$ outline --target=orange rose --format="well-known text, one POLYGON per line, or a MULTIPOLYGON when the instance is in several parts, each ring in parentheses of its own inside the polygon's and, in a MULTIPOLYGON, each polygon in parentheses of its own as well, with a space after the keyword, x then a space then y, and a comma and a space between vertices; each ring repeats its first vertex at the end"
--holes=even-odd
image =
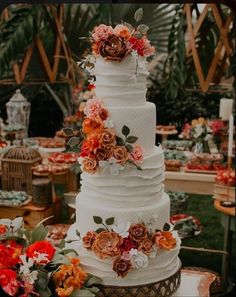
POLYGON ((155 233, 154 237, 155 243, 157 247, 162 248, 168 250, 172 249, 176 247, 176 240, 173 236, 171 232, 167 231, 159 231, 155 233))
POLYGON ((114 28, 114 33, 125 39, 129 39, 131 35, 131 34, 130 30, 125 26, 120 24, 118 25, 114 28))
POLYGON ((129 157, 129 154, 127 150, 124 146, 116 146, 113 151, 112 154, 112 156, 116 159, 118 164, 124 165, 127 161, 129 157))
POLYGON ((118 276, 125 277, 132 268, 132 265, 130 260, 125 260, 121 258, 119 258, 115 260, 113 264, 113 270, 116 272, 118 276))
POLYGON ((138 249, 138 250, 143 252, 144 254, 149 255, 152 249, 153 245, 153 241, 151 239, 147 238, 146 238, 139 244, 138 249))
POLYGON ((89 157, 85 157, 87 158, 84 158, 82 162, 83 168, 84 171, 90 173, 90 174, 94 174, 96 171, 98 163, 97 162, 95 159, 89 157))
POLYGON ((41 240, 43 241, 37 241, 27 247, 26 252, 27 257, 32 258, 37 262, 40 264, 46 264, 51 261, 54 255, 56 250, 51 243, 46 240, 41 240), (41 254, 45 255, 44 259, 40 260, 40 256, 41 254))
POLYGON ((140 243, 145 240, 148 236, 147 229, 145 225, 143 224, 132 224, 129 229, 129 235, 132 240, 136 242, 140 243))
POLYGON ((86 118, 86 120, 85 118, 82 125, 82 129, 83 133, 88 134, 95 133, 99 133, 103 128, 103 126, 102 121, 96 120, 98 119, 94 120, 90 118, 86 118))
POLYGON ((88 231, 85 236, 84 236, 82 240, 83 240, 83 245, 87 250, 91 250, 92 245, 97 235, 98 234, 92 231, 88 231))
POLYGON ((92 249, 98 258, 103 259, 116 256, 120 254, 120 244, 121 246, 123 240, 121 236, 114 232, 104 231, 103 231, 97 235, 94 242, 92 246, 92 249))
POLYGON ((100 133, 99 132, 98 137, 102 147, 107 150, 115 146, 116 142, 116 137, 114 131, 113 131, 109 129, 105 129, 100 133))

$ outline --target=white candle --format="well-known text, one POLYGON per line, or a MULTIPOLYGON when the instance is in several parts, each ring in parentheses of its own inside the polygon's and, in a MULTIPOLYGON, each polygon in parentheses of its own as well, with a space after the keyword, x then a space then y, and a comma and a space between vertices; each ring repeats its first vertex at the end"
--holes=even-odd
POLYGON ((233 135, 234 123, 234 119, 232 113, 229 118, 229 126, 228 141, 228 156, 231 157, 233 156, 233 135))
POLYGON ((231 114, 232 114, 233 106, 233 99, 222 98, 221 100, 220 98, 220 101, 219 116, 222 120, 227 121, 228 121, 231 114))

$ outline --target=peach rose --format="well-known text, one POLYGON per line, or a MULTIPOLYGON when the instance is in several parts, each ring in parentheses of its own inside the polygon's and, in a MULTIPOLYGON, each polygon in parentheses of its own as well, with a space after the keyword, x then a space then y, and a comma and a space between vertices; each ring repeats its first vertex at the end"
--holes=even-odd
POLYGON ((88 134, 94 133, 98 133, 98 132, 102 131, 103 127, 103 125, 102 121, 96 120, 96 119, 94 120, 90 118, 86 118, 86 120, 85 118, 82 125, 82 129, 83 133, 88 134))
POLYGON ((147 229, 145 225, 140 223, 141 224, 132 224, 129 229, 129 235, 132 240, 139 243, 143 241, 148 237, 147 229))
POLYGON ((83 168, 84 171, 88 173, 93 174, 96 172, 97 166, 98 164, 96 160, 89 157, 85 157, 87 158, 84 158, 82 162, 83 168))
POLYGON ((126 39, 130 39, 128 38, 132 35, 131 34, 130 30, 125 26, 120 24, 118 25, 114 28, 114 34, 118 35, 123 38, 126 39))
POLYGON ((103 259, 105 259, 111 257, 117 256, 121 253, 120 249, 120 245, 121 245, 123 240, 121 236, 114 232, 104 231, 103 231, 97 235, 94 242, 92 246, 92 249, 98 258, 103 259))
POLYGON ((143 156, 144 152, 143 148, 139 145, 135 145, 133 148, 132 152, 130 154, 130 159, 134 162, 138 164, 142 162, 143 160, 143 156))
POLYGON ((95 42, 98 42, 102 40, 106 40, 107 39, 109 35, 113 34, 113 28, 111 26, 107 26, 103 24, 98 25, 100 26, 95 27, 92 34, 92 38, 93 38, 95 42))
POLYGON ((124 165, 127 161, 129 157, 129 154, 127 150, 124 146, 116 146, 113 151, 112 154, 112 156, 116 159, 118 164, 124 165))
POLYGON ((152 249, 153 245, 153 241, 151 239, 147 238, 146 238, 139 244, 138 249, 138 250, 142 252, 147 255, 149 255, 152 249))
POLYGON ((157 247, 162 248, 168 250, 173 249, 176 245, 176 240, 173 236, 171 232, 167 231, 159 231, 154 234, 154 240, 157 247))
POLYGON ((88 250, 91 250, 92 249, 92 245, 97 235, 97 233, 92 231, 88 231, 84 237, 82 238, 83 242, 83 246, 88 250))
POLYGON ((109 129, 103 129, 103 131, 98 134, 98 138, 100 142, 101 146, 102 147, 108 150, 109 149, 115 146, 116 142, 116 137, 114 131, 109 129))
POLYGON ((96 98, 92 98, 94 99, 89 99, 86 103, 84 110, 84 114, 88 116, 86 117, 94 118, 92 117, 98 116, 100 112, 103 107, 103 105, 101 101, 102 100, 100 100, 96 98))
POLYGON ((97 150, 100 146, 100 143, 98 138, 97 136, 92 134, 85 140, 83 142, 81 149, 80 157, 87 157, 94 158, 94 153, 95 155, 97 150))
POLYGON ((143 39, 143 44, 144 46, 143 53, 145 57, 148 57, 154 54, 155 53, 155 49, 152 45, 151 47, 150 41, 147 39, 148 38, 144 36, 142 39, 143 39))
POLYGON ((132 265, 130 260, 126 260, 121 258, 119 258, 115 260, 113 264, 113 269, 117 274, 118 276, 125 277, 132 268, 132 265))

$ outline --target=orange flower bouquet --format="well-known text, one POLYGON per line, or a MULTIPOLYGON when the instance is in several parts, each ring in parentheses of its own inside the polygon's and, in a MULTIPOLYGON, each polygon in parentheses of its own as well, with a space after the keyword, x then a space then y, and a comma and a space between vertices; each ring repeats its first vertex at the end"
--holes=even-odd
POLYGON ((88 296, 94 296, 100 290, 94 285, 101 283, 100 279, 86 273, 79 265, 80 261, 77 257, 75 251, 64 248, 64 241, 61 242, 60 247, 56 248, 49 241, 45 240, 47 233, 47 229, 41 224, 31 231, 23 229, 23 218, 17 218, 12 221, 8 219, 0 219, 0 296, 5 297, 9 296, 22 297, 36 296, 43 297, 68 297, 73 295, 77 297, 88 296), (68 255, 70 252, 70 258, 68 255))

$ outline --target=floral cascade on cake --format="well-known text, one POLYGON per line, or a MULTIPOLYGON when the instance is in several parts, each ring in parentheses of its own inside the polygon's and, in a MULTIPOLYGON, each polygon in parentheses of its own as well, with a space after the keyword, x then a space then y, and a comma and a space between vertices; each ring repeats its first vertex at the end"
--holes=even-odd
POLYGON ((79 161, 82 165, 82 170, 88 173, 93 174, 100 169, 104 174, 109 173, 115 175, 119 174, 119 171, 124 169, 124 166, 128 164, 136 165, 137 169, 141 169, 139 166, 143 159, 143 151, 142 147, 136 144, 134 145, 138 138, 134 136, 130 135, 130 130, 127 126, 123 126, 122 131, 124 138, 116 136, 112 119, 109 116, 109 112, 98 98, 92 98, 86 104, 84 110, 85 118, 82 125, 82 131, 84 135, 84 139, 80 144, 81 149, 79 161))
MULTIPOLYGON (((76 224, 69 230, 67 238, 69 245, 78 251, 83 267, 90 273, 104 279, 102 288, 116 288, 135 291, 137 286, 148 286, 153 292, 164 291, 163 296, 168 296, 175 291, 179 284, 180 261, 178 257, 180 246, 180 240, 176 232, 166 227, 170 218, 170 198, 164 191, 164 157, 162 147, 155 145, 156 119, 156 108, 154 104, 146 101, 147 58, 155 52, 147 37, 148 27, 140 23, 143 11, 139 9, 135 14, 135 19, 138 25, 134 27, 125 23, 113 27, 102 24, 94 28, 91 39, 93 54, 84 63, 86 70, 92 65, 93 71, 96 97, 88 100, 83 111, 84 115, 81 141, 76 143, 75 139, 68 143, 79 145, 80 154, 79 161, 82 170, 80 192, 76 200, 76 224), (166 289, 166 282, 170 284, 170 288, 166 289)), ((110 292, 104 292, 97 296, 111 296, 110 292)), ((126 296, 137 296, 132 293, 126 296)))
POLYGON ((114 217, 107 218, 104 223, 102 218, 98 216, 94 216, 93 219, 96 224, 100 224, 103 226, 94 231, 88 231, 83 238, 83 245, 88 251, 92 251, 100 259, 113 258, 113 270, 121 277, 125 277, 131 269, 139 269, 143 267, 148 267, 148 262, 149 258, 155 258, 158 254, 158 249, 170 250, 176 247, 176 240, 170 231, 155 230, 155 232, 150 228, 149 228, 142 222, 134 224, 129 223, 125 224, 120 220, 117 225, 114 225, 114 217))

